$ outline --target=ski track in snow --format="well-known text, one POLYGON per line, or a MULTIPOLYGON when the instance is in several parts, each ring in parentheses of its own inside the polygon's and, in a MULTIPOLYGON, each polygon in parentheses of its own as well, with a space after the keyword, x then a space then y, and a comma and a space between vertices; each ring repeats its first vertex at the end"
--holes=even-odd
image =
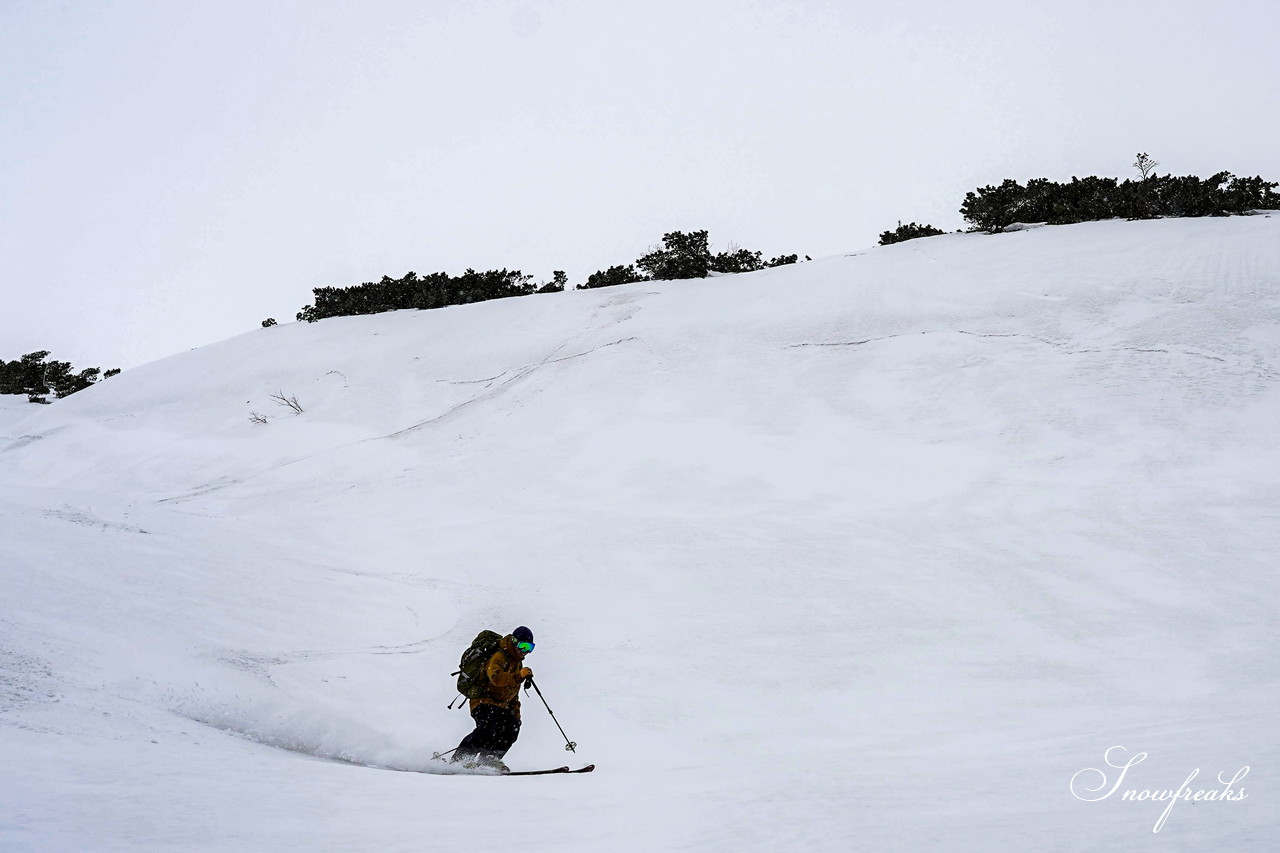
MULTIPOLYGON (((554 353, 542 361, 511 370, 489 380, 479 380, 487 383, 486 388, 506 374, 512 374, 507 378, 502 380, 501 384, 490 392, 483 393, 455 406, 442 414, 420 422, 382 437, 386 439, 394 439, 414 432, 423 428, 447 422, 460 412, 474 405, 490 402, 510 391, 512 387, 529 377, 539 370, 549 365, 562 363, 585 357, 604 349, 637 340, 632 337, 609 342, 575 354, 557 357, 554 353)), ((555 352, 563 350, 566 346, 562 345, 555 352)), ((469 381, 461 384, 475 384, 469 381)))
MULTIPOLYGON (((568 342, 560 346, 549 356, 541 361, 508 370, 489 379, 477 380, 450 381, 450 384, 485 384, 487 389, 496 381, 510 374, 498 387, 480 394, 456 405, 442 413, 391 433, 360 441, 376 441, 399 438, 429 427, 445 424, 469 407, 494 401, 540 369, 550 365, 563 363, 586 357, 601 350, 640 340, 633 336, 598 345, 582 352, 557 357, 555 353, 564 349, 568 342)), ((159 499, 156 503, 174 503, 183 502, 231 487, 240 485, 259 476, 329 453, 341 452, 346 445, 327 449, 321 453, 297 457, 252 474, 234 478, 224 478, 199 486, 184 494, 159 499)))
MULTIPOLYGON (((963 330, 956 330, 951 333, 983 338, 1023 339, 1030 340, 1049 346, 1071 355, 1111 352, 1126 352, 1170 354, 1172 350, 1159 348, 1120 347, 1102 348, 1069 348, 1062 343, 1033 336, 1015 333, 986 333, 963 330)), ((948 332, 936 330, 923 330, 918 332, 890 335, 882 337, 850 341, 822 342, 807 342, 788 345, 788 348, 827 347, 855 347, 919 335, 947 334, 948 332)), ((1227 359, 1217 356, 1185 350, 1181 350, 1179 354, 1225 363, 1227 359)), ((1267 370, 1268 374, 1274 375, 1274 371, 1267 370)))

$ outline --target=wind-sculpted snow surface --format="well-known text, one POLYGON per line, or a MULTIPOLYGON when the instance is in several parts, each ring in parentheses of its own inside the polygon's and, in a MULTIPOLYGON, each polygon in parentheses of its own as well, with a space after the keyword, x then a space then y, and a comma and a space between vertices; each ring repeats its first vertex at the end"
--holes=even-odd
MULTIPOLYGON (((0 402, 0 850, 461 850, 499 813, 522 848, 548 850, 1275 850, 1278 773, 1275 555, 1280 549, 1280 216, 1236 219, 1092 223, 995 235, 947 235, 753 274, 534 296, 475 305, 271 327, 132 370, 50 406, 0 402), (530 624, 539 641, 529 664, 592 775, 505 780, 441 775, 431 754, 451 748, 471 726, 465 711, 448 710, 458 656, 478 630, 530 624), (1206 796, 1219 779, 1233 780, 1231 796, 1206 796), (300 414, 270 399, 297 398, 300 414)), ((508 763, 525 770, 567 763, 560 734, 534 696, 508 763)))

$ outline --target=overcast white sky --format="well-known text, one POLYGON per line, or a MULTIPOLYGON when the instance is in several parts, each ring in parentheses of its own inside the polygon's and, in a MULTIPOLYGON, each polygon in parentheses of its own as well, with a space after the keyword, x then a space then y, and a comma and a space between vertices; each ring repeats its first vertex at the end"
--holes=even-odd
POLYGON ((0 1, 0 359, 43 348, 78 366, 132 366, 255 328, 267 316, 290 322, 316 285, 348 285, 410 271, 519 268, 544 280, 563 268, 575 284, 598 268, 632 261, 666 231, 707 228, 714 244, 823 256, 865 247, 900 219, 961 228, 957 210, 966 190, 1012 176, 1128 175, 1135 152, 1148 151, 1170 172, 1207 174, 1220 169, 1280 178, 1280 4, 1272 0, 1123 2, 911 2, 751 2, 429 2, 176 2, 0 1))

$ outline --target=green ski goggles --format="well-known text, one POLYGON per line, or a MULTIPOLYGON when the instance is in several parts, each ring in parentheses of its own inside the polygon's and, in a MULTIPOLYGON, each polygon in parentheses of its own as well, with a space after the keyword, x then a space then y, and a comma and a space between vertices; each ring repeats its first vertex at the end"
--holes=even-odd
POLYGON ((515 645, 518 650, 523 654, 531 653, 535 647, 535 642, 517 641, 515 645))

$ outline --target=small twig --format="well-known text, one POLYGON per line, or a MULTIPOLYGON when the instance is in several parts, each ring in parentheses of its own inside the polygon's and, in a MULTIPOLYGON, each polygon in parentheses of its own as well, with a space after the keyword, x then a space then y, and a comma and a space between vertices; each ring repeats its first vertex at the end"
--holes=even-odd
POLYGON ((266 417, 252 410, 249 417, 250 422, 256 424, 267 424, 268 422, 266 417))
POLYGON ((281 390, 277 394, 271 395, 271 399, 279 405, 289 408, 296 414, 301 414, 303 409, 295 396, 286 397, 281 390))

